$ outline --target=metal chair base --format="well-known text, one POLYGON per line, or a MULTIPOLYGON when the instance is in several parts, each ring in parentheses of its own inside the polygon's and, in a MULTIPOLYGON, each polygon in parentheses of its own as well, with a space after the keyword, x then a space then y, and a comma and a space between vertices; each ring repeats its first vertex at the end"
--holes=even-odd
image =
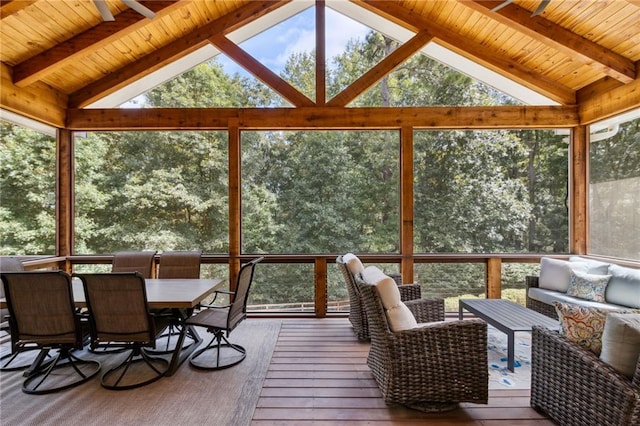
POLYGON ((93 360, 85 360, 77 357, 65 349, 61 350, 52 361, 44 362, 49 349, 44 349, 38 357, 34 366, 23 383, 22 390, 28 394, 47 394, 64 390, 80 385, 88 381, 98 374, 101 368, 101 364, 93 360), (67 369, 72 370, 67 374, 58 374, 52 375, 53 370, 57 372, 63 369, 67 369))
POLYGON ((104 388, 112 390, 122 390, 131 389, 147 385, 158 380, 164 376, 168 368, 169 363, 166 359, 159 357, 152 357, 148 355, 140 348, 134 348, 128 355, 123 362, 104 373, 101 379, 101 384, 104 388), (145 371, 137 371, 136 365, 143 365, 145 371), (137 376, 133 380, 131 376, 137 376))
POLYGON ((208 370, 219 370, 228 368, 236 365, 243 361, 246 356, 246 352, 245 348, 239 345, 231 343, 224 335, 224 331, 216 331, 214 337, 207 346, 195 352, 190 359, 190 364, 197 369, 208 370), (203 356, 210 351, 216 352, 212 357, 203 356))

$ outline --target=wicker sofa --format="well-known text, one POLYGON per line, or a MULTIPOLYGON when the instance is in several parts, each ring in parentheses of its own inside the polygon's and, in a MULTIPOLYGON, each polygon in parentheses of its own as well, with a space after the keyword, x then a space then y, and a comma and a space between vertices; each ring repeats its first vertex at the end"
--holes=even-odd
POLYGON ((410 408, 428 412, 454 409, 459 401, 487 404, 488 394, 487 324, 478 318, 444 322, 444 307, 442 299, 423 299, 405 304, 401 302, 396 285, 370 265, 365 273, 356 275, 356 284, 360 292, 369 323, 371 345, 367 362, 387 404, 400 404, 410 408))
POLYGON ((560 424, 568 426, 600 425, 623 426, 640 425, 640 358, 637 364, 633 377, 629 378, 619 373, 592 352, 573 342, 556 332, 534 325, 532 335, 531 407, 544 412, 560 424))
MULTIPOLYGON (((344 278, 350 302, 350 308, 349 319, 359 339, 364 340, 370 339, 369 327, 366 314, 355 280, 355 275, 364 271, 364 266, 357 256, 351 253, 348 253, 337 257, 336 262, 344 278)), ((421 299, 421 286, 415 283, 409 284, 404 284, 398 283, 398 289, 401 295, 401 300, 404 302, 421 299)), ((417 310, 424 309, 436 309, 435 318, 444 317, 444 304, 441 307, 417 302, 413 302, 409 304, 417 310)))
POLYGON ((526 306, 557 320, 558 316, 552 302, 556 301, 609 310, 616 310, 628 308, 636 309, 640 308, 640 270, 597 261, 577 256, 573 256, 567 261, 546 257, 541 258, 541 265, 540 276, 529 276, 525 277, 526 291, 526 306), (591 300, 567 294, 571 279, 576 275, 583 277, 596 277, 609 276, 603 301, 591 300))

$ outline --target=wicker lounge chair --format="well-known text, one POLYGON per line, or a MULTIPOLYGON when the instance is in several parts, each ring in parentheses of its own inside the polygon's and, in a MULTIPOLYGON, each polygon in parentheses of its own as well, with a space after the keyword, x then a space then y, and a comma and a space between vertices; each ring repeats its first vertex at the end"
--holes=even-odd
MULTIPOLYGON (((488 403, 487 326, 480 318, 454 321, 440 321, 434 324, 396 332, 392 331, 376 287, 367 283, 356 277, 356 281, 367 314, 371 336, 371 346, 367 362, 387 404, 395 403, 426 412, 450 410, 457 407, 458 402, 488 403)), ((437 321, 444 318, 422 314, 430 310, 415 309, 410 301, 405 304, 412 311, 418 323, 437 321)), ((413 303, 413 305, 439 304, 443 301, 422 299, 413 303)))
POLYGON ((562 425, 571 426, 594 425, 627 426, 640 424, 640 360, 637 365, 632 379, 627 378, 602 361, 595 354, 562 336, 556 331, 534 325, 532 335, 531 407, 540 410, 562 425))
MULTIPOLYGON (((344 258, 342 255, 335 260, 344 278, 346 285, 350 303, 350 308, 349 319, 359 339, 366 340, 370 339, 369 328, 366 313, 362 304, 358 289, 355 282, 354 273, 351 272, 344 258)), ((420 284, 403 284, 398 286, 403 301, 417 300, 421 298, 421 289, 420 284)), ((444 319, 444 307, 441 313, 444 319)))

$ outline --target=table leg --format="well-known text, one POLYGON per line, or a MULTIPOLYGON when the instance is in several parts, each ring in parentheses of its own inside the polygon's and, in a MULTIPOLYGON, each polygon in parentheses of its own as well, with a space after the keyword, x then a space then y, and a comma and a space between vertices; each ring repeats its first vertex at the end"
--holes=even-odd
POLYGON ((507 347, 508 352, 507 357, 508 355, 507 367, 509 371, 514 372, 515 357, 514 353, 515 337, 515 333, 512 331, 505 333, 507 334, 508 344, 508 349, 507 347))
POLYGON ((164 376, 171 376, 176 372, 178 368, 193 352, 203 340, 199 335, 193 326, 183 324, 183 328, 173 353, 167 370, 164 376), (194 341, 192 344, 184 348, 182 346, 187 332, 194 341))

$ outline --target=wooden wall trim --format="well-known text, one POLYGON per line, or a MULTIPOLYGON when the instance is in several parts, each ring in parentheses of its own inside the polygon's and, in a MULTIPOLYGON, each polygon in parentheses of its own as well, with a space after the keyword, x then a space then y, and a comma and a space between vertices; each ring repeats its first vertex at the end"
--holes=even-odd
POLYGON ((186 109, 172 108, 134 109, 69 109, 67 115, 67 128, 74 130, 181 130, 227 129, 229 120, 236 119, 240 128, 247 129, 352 129, 373 128, 398 129, 406 126, 427 129, 569 128, 579 125, 578 106, 514 106, 472 107, 395 107, 373 108, 312 107, 292 108, 190 108, 186 109))
POLYGON ((640 107, 640 77, 631 83, 611 89, 605 93, 598 95, 591 96, 579 105, 580 124, 584 125, 591 124, 600 120, 614 116, 640 107))

